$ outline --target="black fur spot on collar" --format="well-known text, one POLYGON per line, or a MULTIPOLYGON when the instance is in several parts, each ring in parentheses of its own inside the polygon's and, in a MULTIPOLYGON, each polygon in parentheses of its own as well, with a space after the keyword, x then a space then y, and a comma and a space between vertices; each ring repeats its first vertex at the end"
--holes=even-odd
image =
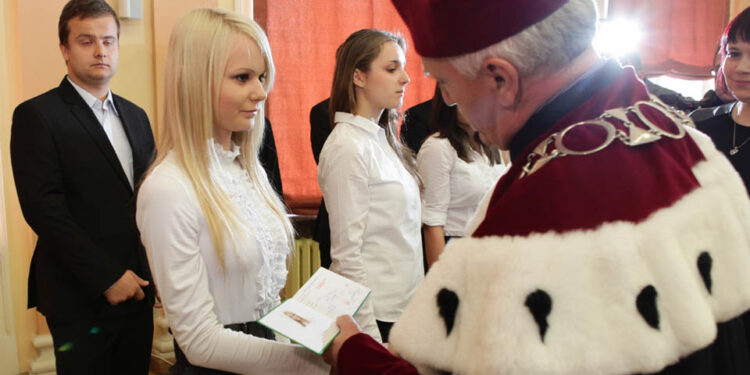
POLYGON ((547 318, 551 311, 552 307, 552 300, 548 293, 542 290, 537 290, 527 296, 525 304, 529 309, 533 317, 539 328, 539 331, 542 342, 544 342, 545 336, 548 326, 547 318))
POLYGON ((446 327, 446 336, 449 336, 453 328, 455 320, 455 317, 459 303, 459 299, 456 293, 446 288, 442 288, 437 295, 437 303, 440 315, 443 319, 446 327))

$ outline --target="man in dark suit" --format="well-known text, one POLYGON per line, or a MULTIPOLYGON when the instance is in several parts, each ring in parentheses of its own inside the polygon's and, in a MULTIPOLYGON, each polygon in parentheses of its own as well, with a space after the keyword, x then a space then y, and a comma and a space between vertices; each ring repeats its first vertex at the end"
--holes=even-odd
POLYGON ((114 10, 102 0, 71 0, 63 9, 59 23, 60 48, 69 72, 58 87, 19 105, 14 112, 11 139, 11 159, 18 196, 25 219, 38 236, 29 277, 29 307, 36 307, 45 316, 53 338, 58 374, 147 374, 152 340, 153 287, 148 283, 151 278, 135 221, 135 191, 153 156, 154 142, 148 119, 143 109, 109 91, 109 82, 117 70, 119 26, 114 10))

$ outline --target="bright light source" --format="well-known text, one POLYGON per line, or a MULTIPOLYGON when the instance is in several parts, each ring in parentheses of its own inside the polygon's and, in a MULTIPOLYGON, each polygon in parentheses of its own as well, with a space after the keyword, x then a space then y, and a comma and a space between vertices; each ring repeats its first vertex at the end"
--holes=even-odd
POLYGON ((598 29, 593 42, 596 49, 604 56, 622 57, 637 50, 641 38, 640 30, 637 24, 631 21, 619 19, 620 20, 604 21, 600 22, 598 29))

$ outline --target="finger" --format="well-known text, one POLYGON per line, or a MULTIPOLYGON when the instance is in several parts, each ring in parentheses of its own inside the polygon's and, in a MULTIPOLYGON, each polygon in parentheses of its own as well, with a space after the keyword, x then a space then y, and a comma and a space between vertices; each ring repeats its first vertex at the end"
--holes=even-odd
POLYGON ((136 280, 141 287, 144 287, 149 285, 149 281, 143 279, 138 276, 137 274, 133 273, 133 275, 136 280))
POLYGON ((351 316, 347 315, 342 315, 337 318, 337 324, 343 332, 344 331, 360 331, 360 329, 358 325, 354 319, 351 316))
POLYGON ((137 288, 137 290, 135 296, 136 300, 141 301, 139 300, 143 300, 145 298, 145 294, 141 288, 137 288))

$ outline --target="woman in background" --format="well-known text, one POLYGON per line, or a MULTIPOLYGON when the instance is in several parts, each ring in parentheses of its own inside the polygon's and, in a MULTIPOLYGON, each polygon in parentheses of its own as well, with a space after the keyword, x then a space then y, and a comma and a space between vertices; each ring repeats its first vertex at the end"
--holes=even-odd
POLYGON ((692 113, 691 117, 696 121, 696 127, 711 137, 718 150, 725 154, 742 178, 746 188, 750 188, 750 131, 750 8, 747 8, 733 19, 725 30, 721 42, 722 64, 721 68, 727 89, 738 101, 722 105, 717 107, 698 110, 692 113))
MULTIPOLYGON (((722 36, 721 42, 723 59, 721 68, 727 89, 737 101, 719 106, 712 109, 703 109, 690 114, 691 118, 696 118, 696 112, 711 111, 711 116, 705 119, 696 121, 696 127, 710 137, 719 151, 727 157, 739 174, 743 181, 746 189, 750 196, 750 138, 750 6, 737 15, 727 26, 722 36)), ((745 328, 745 335, 750 343, 750 311, 742 316, 745 328)))
POLYGON ((172 32, 166 64, 165 105, 157 157, 140 190, 137 202, 137 222, 153 274, 175 341, 176 363, 170 371, 174 374, 293 374, 327 374, 320 358, 302 347, 274 341, 274 333, 255 322, 279 303, 279 292, 286 283, 286 263, 293 241, 293 230, 280 199, 274 192, 258 160, 264 127, 263 105, 274 78, 274 68, 267 38, 256 22, 216 8, 191 11, 179 21, 172 32))
POLYGON ((401 106, 405 87, 410 81, 405 69, 404 40, 400 37, 380 30, 366 29, 353 33, 337 50, 330 108, 333 129, 322 148, 318 169, 318 179, 329 213, 331 233, 331 269, 348 278, 368 286, 373 292, 356 317, 365 332, 386 343, 390 327, 399 317, 424 276, 420 229, 420 190, 412 153, 398 140, 396 127, 399 116, 396 110, 401 106))
POLYGON ((417 169, 424 185, 422 219, 424 230, 425 250, 428 266, 436 261, 450 238, 465 236, 467 224, 476 211, 482 198, 490 191, 507 168, 502 162, 499 149, 483 144, 476 133, 470 128, 456 106, 446 106, 438 86, 433 97, 433 111, 431 126, 434 133, 427 138, 422 145, 417 156, 417 169))

